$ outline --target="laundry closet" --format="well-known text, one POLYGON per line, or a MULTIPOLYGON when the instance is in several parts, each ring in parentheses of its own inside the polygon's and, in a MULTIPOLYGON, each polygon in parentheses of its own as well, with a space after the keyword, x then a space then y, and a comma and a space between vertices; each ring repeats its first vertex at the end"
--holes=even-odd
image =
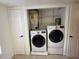
POLYGON ((41 55, 56 54, 63 54, 64 45, 64 41, 65 35, 64 37, 65 31, 65 11, 66 11, 65 7, 59 7, 57 8, 49 8, 35 9, 28 9, 28 17, 29 27, 29 31, 30 45, 31 54, 34 55, 41 55))

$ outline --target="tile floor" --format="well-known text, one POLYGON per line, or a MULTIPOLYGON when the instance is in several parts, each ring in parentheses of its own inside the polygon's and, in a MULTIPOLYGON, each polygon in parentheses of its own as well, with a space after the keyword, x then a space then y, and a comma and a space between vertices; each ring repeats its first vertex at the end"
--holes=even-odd
POLYGON ((42 56, 35 56, 31 55, 33 56, 21 55, 16 55, 11 59, 79 59, 79 58, 72 58, 60 55, 54 55, 42 56))

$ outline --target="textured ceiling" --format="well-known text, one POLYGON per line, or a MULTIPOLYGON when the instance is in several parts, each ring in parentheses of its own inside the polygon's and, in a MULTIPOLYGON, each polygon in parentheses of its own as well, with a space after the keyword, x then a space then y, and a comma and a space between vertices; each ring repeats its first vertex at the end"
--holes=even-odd
POLYGON ((60 3, 68 3, 79 2, 79 0, 0 0, 0 3, 5 5, 8 6, 27 6, 31 5, 29 6, 34 5, 40 5, 47 4, 60 3))

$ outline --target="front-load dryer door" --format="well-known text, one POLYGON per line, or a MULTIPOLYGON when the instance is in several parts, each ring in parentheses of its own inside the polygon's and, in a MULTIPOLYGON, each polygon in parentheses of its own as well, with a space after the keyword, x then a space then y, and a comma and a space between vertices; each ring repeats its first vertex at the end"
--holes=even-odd
POLYGON ((57 30, 52 30, 49 34, 49 38, 51 42, 56 43, 58 43, 62 41, 64 36, 62 32, 63 31, 57 30))
POLYGON ((41 35, 35 35, 32 39, 32 43, 35 47, 40 48, 44 46, 45 42, 45 38, 41 35))
POLYGON ((32 42, 32 51, 37 51, 35 52, 39 51, 37 52, 42 51, 46 51, 46 43, 45 38, 41 35, 35 35, 34 37, 33 35, 32 42))

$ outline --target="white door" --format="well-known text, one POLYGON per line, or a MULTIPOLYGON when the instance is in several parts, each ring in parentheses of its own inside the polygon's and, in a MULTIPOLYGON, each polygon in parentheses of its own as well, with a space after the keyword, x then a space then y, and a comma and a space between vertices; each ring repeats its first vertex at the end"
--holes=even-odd
POLYGON ((13 36, 13 42, 15 54, 24 54, 25 52, 25 42, 23 36, 23 28, 22 24, 23 20, 22 18, 22 14, 21 10, 17 9, 18 10, 14 9, 10 9, 9 12, 9 14, 10 18, 9 16, 10 20, 9 21, 12 32, 13 36))
POLYGON ((69 37, 68 46, 68 56, 73 57, 79 57, 79 6, 78 5, 74 5, 71 7, 70 16, 69 29, 68 35, 69 33, 68 39, 69 37))

